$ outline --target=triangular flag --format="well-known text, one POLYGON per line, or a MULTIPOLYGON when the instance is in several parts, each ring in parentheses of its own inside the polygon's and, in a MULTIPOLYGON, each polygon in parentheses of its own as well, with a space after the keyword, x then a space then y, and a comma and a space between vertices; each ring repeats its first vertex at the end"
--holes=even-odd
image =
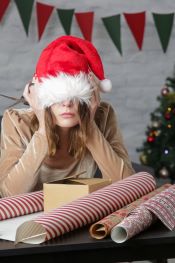
POLYGON ((44 4, 37 2, 36 9, 37 13, 37 17, 38 33, 38 39, 40 40, 42 35, 44 31, 48 21, 51 15, 54 8, 54 6, 49 6, 51 5, 44 4))
POLYGON ((122 55, 121 40, 121 29, 120 14, 118 15, 116 15, 108 17, 102 18, 102 20, 113 42, 117 48, 121 55, 122 55))
POLYGON ((154 21, 159 38, 164 52, 166 52, 169 42, 173 26, 174 17, 174 13, 166 14, 160 14, 152 13, 154 21))
POLYGON ((145 28, 145 12, 141 12, 139 13, 134 13, 130 14, 126 13, 123 14, 130 29, 136 41, 137 45, 140 50, 142 49, 143 40, 145 28))
POLYGON ((72 21, 74 12, 74 9, 57 9, 57 13, 59 17, 61 23, 64 29, 66 34, 69 35, 70 35, 72 21))
POLYGON ((20 0, 15 0, 16 5, 20 16, 25 30, 27 35, 28 35, 29 25, 31 17, 32 11, 34 0, 26 0, 28 1, 20 0))
POLYGON ((10 2, 10 0, 0 0, 0 23, 7 9, 10 2))
POLYGON ((78 24, 83 35, 86 40, 91 41, 92 37, 92 33, 94 17, 94 12, 84 12, 82 13, 75 13, 75 16, 78 24))

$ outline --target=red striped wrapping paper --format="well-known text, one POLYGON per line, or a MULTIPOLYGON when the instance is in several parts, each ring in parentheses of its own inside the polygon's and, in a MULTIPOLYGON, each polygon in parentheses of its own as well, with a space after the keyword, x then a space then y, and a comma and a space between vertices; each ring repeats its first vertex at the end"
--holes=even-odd
POLYGON ((7 219, 21 216, 37 212, 42 211, 43 211, 44 208, 43 193, 42 191, 37 191, 39 192, 34 192, 30 193, 22 194, 14 196, 2 198, 0 200, 0 221, 3 220, 7 219))
POLYGON ((112 240, 118 243, 124 242, 130 238, 143 231, 146 229, 158 219, 160 219, 165 226, 171 230, 175 229, 175 185, 172 186, 153 197, 144 203, 131 212, 128 217, 126 217, 123 221, 113 228, 111 232, 111 236, 112 240))
POLYGON ((148 200, 157 194, 163 191, 171 186, 171 184, 166 184, 162 186, 147 194, 133 202, 122 208, 118 210, 97 222, 96 222, 92 225, 91 226, 89 230, 91 237, 95 238, 96 239, 102 239, 109 235, 113 227, 118 224, 132 211, 140 205, 148 200))
POLYGON ((155 181, 152 175, 145 172, 140 172, 125 179, 107 186, 88 195, 59 208, 58 208, 40 216, 34 220, 29 221, 24 223, 17 229, 16 236, 16 243, 21 242, 28 243, 37 244, 64 234, 73 230, 79 228, 96 221, 102 218, 120 208, 130 203, 155 189, 155 181))

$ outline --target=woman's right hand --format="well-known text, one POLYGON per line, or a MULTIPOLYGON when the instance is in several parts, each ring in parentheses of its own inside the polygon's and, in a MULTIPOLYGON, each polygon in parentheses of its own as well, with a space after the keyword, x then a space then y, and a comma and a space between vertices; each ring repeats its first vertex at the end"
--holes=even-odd
POLYGON ((32 82, 28 83, 25 87, 23 94, 24 97, 29 104, 30 106, 33 110, 39 122, 39 127, 38 132, 39 132, 45 135, 46 134, 45 125, 45 109, 40 106, 38 102, 37 89, 38 86, 40 85, 37 79, 33 77, 32 82))

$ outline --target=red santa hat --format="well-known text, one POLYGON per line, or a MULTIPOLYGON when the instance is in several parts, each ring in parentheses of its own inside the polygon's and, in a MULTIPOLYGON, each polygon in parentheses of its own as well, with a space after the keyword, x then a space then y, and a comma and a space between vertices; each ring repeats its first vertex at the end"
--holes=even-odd
POLYGON ((74 36, 63 36, 58 38, 49 44, 42 52, 37 63, 36 68, 35 76, 39 79, 40 83, 38 90, 38 94, 39 102, 43 107, 47 107, 55 103, 76 98, 81 102, 83 101, 89 103, 92 92, 92 88, 88 80, 88 74, 91 70, 100 81, 99 86, 101 91, 108 92, 112 89, 111 80, 105 79, 103 65, 100 57, 96 49, 91 42, 82 39, 74 36))

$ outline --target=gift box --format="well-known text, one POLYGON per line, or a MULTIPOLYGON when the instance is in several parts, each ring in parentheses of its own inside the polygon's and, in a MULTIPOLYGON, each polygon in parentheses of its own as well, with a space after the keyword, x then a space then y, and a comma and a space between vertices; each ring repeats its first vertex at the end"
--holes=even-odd
POLYGON ((69 178, 71 179, 67 179, 46 183, 45 182, 43 186, 44 198, 44 212, 46 212, 50 211, 55 208, 57 208, 70 202, 95 191, 108 185, 111 184, 111 180, 107 179, 97 178, 87 178, 75 179, 69 178))

